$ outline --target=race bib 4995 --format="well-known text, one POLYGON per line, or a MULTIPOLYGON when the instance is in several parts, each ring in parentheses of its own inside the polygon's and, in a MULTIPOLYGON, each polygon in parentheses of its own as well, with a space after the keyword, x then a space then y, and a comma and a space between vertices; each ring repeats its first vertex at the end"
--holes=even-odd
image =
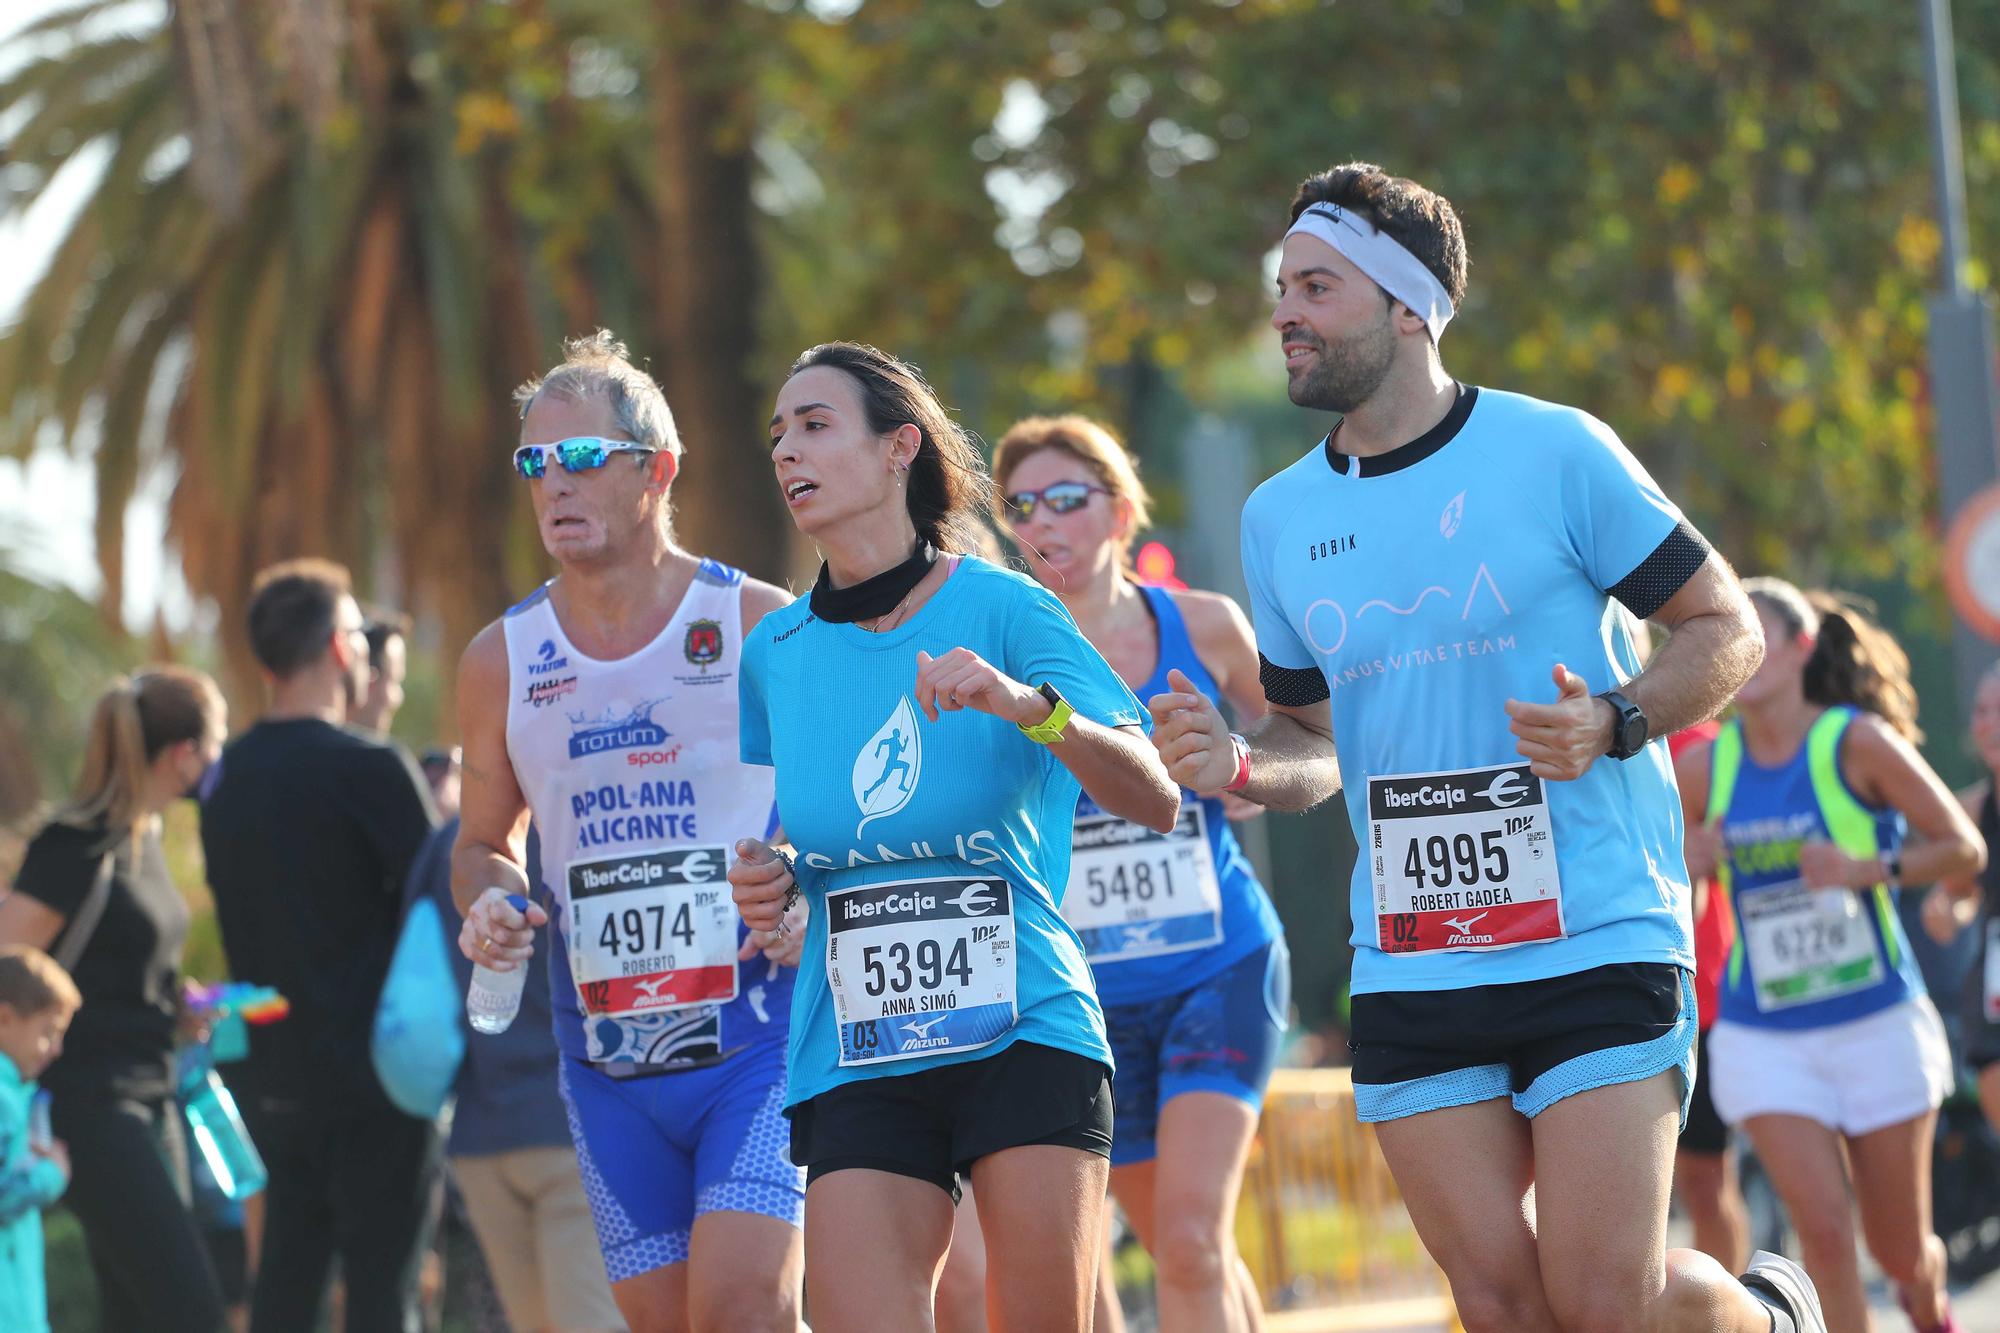
POLYGON ((1564 936, 1561 889, 1545 788, 1526 763, 1436 773, 1374 776, 1368 780, 1368 845, 1379 949, 1394 954, 1497 949, 1564 936))

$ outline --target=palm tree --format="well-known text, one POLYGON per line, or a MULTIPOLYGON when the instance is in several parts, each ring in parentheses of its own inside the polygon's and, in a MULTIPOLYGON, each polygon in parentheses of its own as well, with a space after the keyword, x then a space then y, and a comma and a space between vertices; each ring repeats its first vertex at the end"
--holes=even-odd
POLYGON ((13 193, 0 207, 23 210, 93 144, 107 153, 100 176, 0 347, 0 451, 22 454, 51 422, 71 446, 95 437, 105 607, 121 604, 122 516, 153 420, 179 473, 168 527, 192 587, 220 604, 227 676, 238 692, 253 684, 240 611, 256 568, 307 551, 346 560, 365 585, 439 616, 449 653, 539 573, 540 555, 505 463, 511 386, 548 363, 559 334, 607 322, 655 360, 695 451, 680 506, 688 539, 760 572, 782 566, 788 527, 751 450, 721 447, 755 429, 748 133, 702 44, 732 40, 690 5, 661 0, 656 19, 679 25, 650 80, 631 62, 633 7, 599 3, 422 6, 397 0, 177 0, 164 24, 120 23, 120 0, 82 0, 21 34, 45 49, 0 84, 0 120, 18 119, 5 147, 13 193))

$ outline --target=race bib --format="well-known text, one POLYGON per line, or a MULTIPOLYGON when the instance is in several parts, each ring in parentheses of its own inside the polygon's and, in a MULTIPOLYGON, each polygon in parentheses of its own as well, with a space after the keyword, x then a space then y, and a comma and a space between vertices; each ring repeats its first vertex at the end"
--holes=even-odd
POLYGON ((1560 938, 1565 934, 1560 883, 1544 784, 1525 763, 1437 773, 1370 777, 1368 786, 1370 867, 1375 899, 1378 948, 1392 954, 1495 949, 1560 938))
POLYGON ((976 1049, 990 1044, 1012 1029, 1017 1013, 1015 933, 1010 885, 996 878, 938 878, 871 885, 827 893, 826 969, 835 1011, 843 1068, 976 1049))
POLYGON ((616 1017, 729 1002, 738 995, 737 914, 726 882, 727 852, 722 847, 694 847, 630 853, 573 862, 567 867, 570 965, 584 1014, 616 1017))
POLYGON ((1220 889, 1206 828, 1206 813, 1199 801, 1183 800, 1175 830, 1164 835, 1127 820, 1103 814, 1079 817, 1074 826, 1072 864, 1062 911, 1083 942, 1088 961, 1094 964, 1169 954, 1211 946, 1222 940, 1220 889))
POLYGON ((1755 981, 1755 1002, 1760 1011, 1769 1012, 1862 990, 1879 982, 1885 973, 1873 930, 1867 922, 1859 894, 1844 890, 1815 891, 1795 880, 1737 892, 1736 898, 1746 948, 1755 981))
POLYGON ((1983 964, 1983 998, 1985 1015, 1989 1021, 2000 1022, 2000 916, 1986 921, 1985 950, 1983 964))

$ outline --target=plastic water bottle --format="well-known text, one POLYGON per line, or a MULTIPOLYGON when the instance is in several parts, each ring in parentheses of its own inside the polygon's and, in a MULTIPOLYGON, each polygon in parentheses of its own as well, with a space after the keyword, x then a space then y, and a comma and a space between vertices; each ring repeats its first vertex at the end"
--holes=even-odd
MULTIPOLYGON (((475 962, 466 1000, 466 1009, 469 1023, 476 1031, 490 1035, 502 1034, 510 1027, 518 1012, 526 980, 527 966, 523 963, 508 971, 498 971, 475 962)), ((528 899, 520 895, 508 895, 506 902, 524 915, 530 905, 528 899)))
POLYGON ((205 1047, 194 1047, 182 1055, 179 1098, 194 1146, 222 1194, 238 1202, 264 1189, 268 1179, 266 1168, 243 1122, 231 1093, 216 1073, 205 1047))
POLYGON ((38 1089, 31 1100, 30 1114, 29 1142, 32 1149, 45 1150, 51 1146, 54 1140, 51 1118, 51 1093, 46 1089, 38 1089))

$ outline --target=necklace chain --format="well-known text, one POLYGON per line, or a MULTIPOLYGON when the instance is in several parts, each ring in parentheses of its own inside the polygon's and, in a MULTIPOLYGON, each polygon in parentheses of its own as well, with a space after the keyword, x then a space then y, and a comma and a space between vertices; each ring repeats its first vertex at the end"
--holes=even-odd
POLYGON ((893 626, 893 618, 898 618, 915 590, 914 584, 900 601, 886 616, 878 617, 871 628, 871 632, 882 633, 893 626), (884 621, 892 621, 892 623, 885 625, 884 621))

